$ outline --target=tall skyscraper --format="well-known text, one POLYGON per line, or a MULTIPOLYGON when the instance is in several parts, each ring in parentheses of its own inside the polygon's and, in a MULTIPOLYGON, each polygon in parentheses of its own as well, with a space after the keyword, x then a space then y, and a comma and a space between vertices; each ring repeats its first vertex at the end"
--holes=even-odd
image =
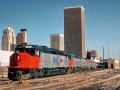
POLYGON ((20 29, 21 32, 17 34, 16 38, 16 42, 18 46, 19 45, 23 43, 26 43, 27 41, 27 32, 26 34, 27 29, 20 29))
POLYGON ((51 44, 51 48, 54 48, 59 50, 63 50, 64 52, 64 36, 61 34, 51 34, 50 37, 51 44))
POLYGON ((10 26, 10 22, 7 27, 4 29, 2 37, 2 43, 1 41, 2 46, 2 50, 9 51, 14 51, 14 50, 16 46, 16 40, 15 36, 14 31, 10 26))
POLYGON ((70 52, 68 53, 73 53, 82 57, 82 58, 86 58, 85 43, 85 30, 84 23, 85 25, 84 17, 85 19, 84 14, 84 8, 81 6, 77 6, 73 7, 68 7, 64 8, 64 41, 65 51, 70 52))

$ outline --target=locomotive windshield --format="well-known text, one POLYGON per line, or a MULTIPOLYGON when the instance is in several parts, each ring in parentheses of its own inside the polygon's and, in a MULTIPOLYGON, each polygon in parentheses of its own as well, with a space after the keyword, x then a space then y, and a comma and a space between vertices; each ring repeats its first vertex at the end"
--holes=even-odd
POLYGON ((68 54, 68 58, 71 59, 73 59, 73 56, 70 54, 68 54))
POLYGON ((32 46, 28 45, 30 46, 24 45, 26 46, 22 45, 18 45, 15 50, 15 52, 18 52, 16 53, 21 52, 25 52, 31 55, 35 55, 35 50, 32 46))

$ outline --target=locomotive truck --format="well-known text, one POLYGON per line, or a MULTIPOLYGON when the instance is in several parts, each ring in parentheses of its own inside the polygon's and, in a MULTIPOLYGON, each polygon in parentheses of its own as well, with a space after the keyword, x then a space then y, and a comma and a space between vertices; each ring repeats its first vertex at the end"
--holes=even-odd
POLYGON ((8 78, 11 80, 29 79, 32 79, 42 77, 53 75, 61 74, 70 73, 78 71, 85 69, 92 69, 96 68, 97 64, 94 61, 82 59, 80 56, 75 55, 71 53, 66 53, 68 52, 58 50, 53 48, 48 48, 47 46, 43 46, 28 44, 24 44, 20 45, 17 45, 14 52, 10 57, 10 63, 8 67, 8 78))

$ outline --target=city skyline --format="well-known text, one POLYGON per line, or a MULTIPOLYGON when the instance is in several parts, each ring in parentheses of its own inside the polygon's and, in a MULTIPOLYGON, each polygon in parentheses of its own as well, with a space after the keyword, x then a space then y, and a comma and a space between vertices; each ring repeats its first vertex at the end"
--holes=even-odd
POLYGON ((9 22, 8 25, 3 31, 2 38, 1 46, 1 50, 10 51, 14 51, 17 45, 19 45, 23 43, 26 43, 27 41, 27 32, 26 34, 27 29, 20 29, 20 31, 16 36, 13 29, 11 27, 9 22))
POLYGON ((117 59, 119 59, 120 52, 119 48, 120 42, 119 40, 120 36, 119 34, 120 30, 119 22, 120 24, 120 17, 119 19, 120 14, 119 10, 120 8, 119 3, 120 5, 120 1, 116 0, 115 1, 111 0, 94 0, 90 1, 84 0, 76 0, 72 1, 66 0, 67 1, 61 0, 62 1, 50 0, 52 1, 44 0, 45 1, 39 0, 41 1, 36 0, 32 1, 33 0, 22 0, 14 1, 16 0, 11 1, 7 0, 1 0, 0 3, 0 35, 2 35, 3 31, 6 26, 8 22, 10 22, 16 36, 20 28, 27 28, 28 39, 27 42, 31 44, 45 45, 49 47, 50 47, 50 42, 49 35, 55 33, 60 33, 64 35, 64 19, 63 8, 67 7, 78 6, 83 6, 85 9, 85 17, 86 45, 86 50, 97 50, 100 58, 101 56, 102 58, 102 46, 104 46, 105 52, 105 58, 108 58, 108 52, 107 41, 109 44, 109 57, 117 59))

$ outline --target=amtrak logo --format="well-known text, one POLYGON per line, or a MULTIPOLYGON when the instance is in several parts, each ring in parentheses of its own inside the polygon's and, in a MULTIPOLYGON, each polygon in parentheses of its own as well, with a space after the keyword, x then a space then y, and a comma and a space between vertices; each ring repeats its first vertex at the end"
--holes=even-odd
POLYGON ((60 56, 58 56, 57 60, 57 64, 60 65, 60 56))
POLYGON ((60 66, 63 61, 64 60, 59 57, 61 56, 54 56, 53 59, 53 64, 56 65, 60 66))

